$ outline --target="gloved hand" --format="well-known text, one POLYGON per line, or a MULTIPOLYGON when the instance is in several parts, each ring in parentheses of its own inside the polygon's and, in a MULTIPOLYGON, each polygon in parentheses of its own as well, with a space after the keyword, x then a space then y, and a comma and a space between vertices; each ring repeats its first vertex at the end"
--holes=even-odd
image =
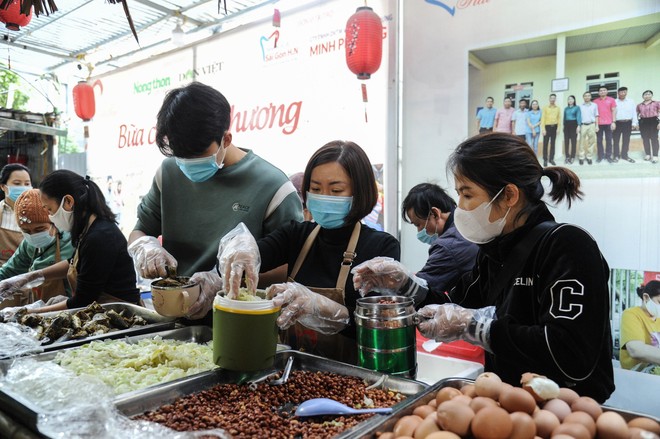
POLYGON ((11 298, 18 290, 37 287, 42 284, 45 280, 41 270, 34 271, 15 276, 4 280, 0 282, 0 300, 11 298))
POLYGON ((68 297, 63 295, 59 295, 52 297, 44 304, 47 306, 56 304, 68 300, 68 297))
POLYGON ((282 308, 281 313, 277 320, 278 326, 282 329, 286 329, 298 322, 306 327, 327 335, 335 334, 345 328, 350 322, 348 309, 344 306, 337 303, 328 298, 313 292, 301 284, 294 282, 283 283, 271 285, 266 291, 267 297, 273 297, 273 304, 282 308))
POLYGON ((236 299, 238 295, 244 273, 245 273, 246 285, 249 292, 253 294, 256 290, 261 261, 258 247, 255 239, 247 228, 244 223, 240 223, 222 238, 219 245, 218 258, 218 265, 219 271, 222 275, 223 289, 228 299, 236 299))
POLYGON ((428 286, 426 280, 416 276, 411 272, 400 262, 388 257, 377 257, 370 260, 363 262, 352 269, 354 288, 363 296, 370 292, 376 292, 395 295, 404 295, 409 296, 408 292, 414 293, 414 288, 408 288, 406 292, 401 291, 404 287, 409 286, 409 281, 427 290, 428 286))
POLYGON ((222 286, 222 280, 215 269, 205 272, 199 272, 195 273, 191 276, 190 281, 198 283, 200 286, 200 294, 196 302, 192 304, 188 311, 187 318, 193 320, 200 319, 204 317, 212 307, 213 302, 217 292, 221 290, 222 286))
POLYGON ((131 256, 136 270, 143 278, 152 279, 162 277, 167 277, 169 274, 167 270, 175 271, 178 264, 177 260, 168 252, 162 246, 156 237, 150 236, 142 236, 131 243, 128 247, 128 252, 131 256))
POLYGON ((444 304, 442 305, 428 305, 418 311, 418 315, 421 319, 418 328, 423 336, 439 341, 448 342, 462 339, 490 351, 490 326, 495 317, 495 306, 478 309, 472 309, 464 308, 456 304, 444 304))

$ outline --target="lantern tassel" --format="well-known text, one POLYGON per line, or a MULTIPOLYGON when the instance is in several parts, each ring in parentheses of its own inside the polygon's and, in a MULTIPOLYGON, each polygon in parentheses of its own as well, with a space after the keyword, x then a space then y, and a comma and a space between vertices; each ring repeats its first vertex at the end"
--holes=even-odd
POLYGON ((365 105, 364 104, 364 109, 365 123, 368 123, 367 106, 368 100, 367 91, 367 87, 366 83, 362 83, 361 85, 362 99, 365 105))
POLYGON ((272 24, 275 27, 280 27, 281 19, 281 15, 279 9, 275 8, 274 11, 273 15, 272 24))

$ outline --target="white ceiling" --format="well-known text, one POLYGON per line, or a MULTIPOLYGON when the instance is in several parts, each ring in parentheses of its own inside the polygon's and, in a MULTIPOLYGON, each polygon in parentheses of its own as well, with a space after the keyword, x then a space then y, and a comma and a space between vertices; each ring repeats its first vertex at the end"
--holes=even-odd
MULTIPOLYGON (((586 51, 625 45, 645 43, 653 39, 660 31, 660 22, 655 22, 615 29, 601 30, 594 29, 590 32, 566 36, 566 53, 586 51)), ((480 60, 486 64, 539 57, 556 55, 556 34, 542 40, 475 50, 471 52, 480 60)))

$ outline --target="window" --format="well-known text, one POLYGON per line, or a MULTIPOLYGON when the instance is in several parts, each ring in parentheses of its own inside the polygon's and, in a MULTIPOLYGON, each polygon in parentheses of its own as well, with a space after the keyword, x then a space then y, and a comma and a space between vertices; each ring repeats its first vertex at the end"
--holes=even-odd
POLYGON ((527 101, 527 106, 529 109, 531 101, 533 97, 533 82, 523 82, 525 83, 513 84, 505 84, 504 98, 510 98, 512 101, 512 106, 517 109, 519 101, 523 99, 527 101))
POLYGON ((586 85, 587 89, 591 94, 593 99, 598 98, 598 91, 600 87, 605 86, 607 89, 607 95, 613 98, 617 98, 617 90, 619 87, 620 82, 619 77, 619 72, 610 72, 610 73, 590 75, 586 75, 586 85))

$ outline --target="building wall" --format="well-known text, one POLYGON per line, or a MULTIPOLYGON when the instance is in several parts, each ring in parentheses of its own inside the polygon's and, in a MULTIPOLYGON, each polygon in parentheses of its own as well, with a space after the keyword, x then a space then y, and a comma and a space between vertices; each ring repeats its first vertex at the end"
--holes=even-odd
MULTIPOLYGON (((401 165, 401 192, 404 196, 412 186, 423 181, 436 181, 453 191, 453 181, 447 180, 445 164, 450 153, 460 142, 472 134, 475 107, 483 102, 484 95, 503 96, 494 86, 483 86, 483 94, 470 90, 470 76, 477 71, 469 65, 468 54, 473 50, 531 40, 561 33, 576 32, 586 28, 607 29, 612 24, 641 17, 652 23, 660 20, 660 3, 641 0, 626 1, 602 0, 535 2, 495 0, 402 1, 402 44, 401 165)), ((558 220, 581 225, 593 234, 611 266, 649 270, 660 267, 660 230, 657 226, 660 212, 660 167, 646 178, 595 178, 584 182, 585 200, 569 211, 563 205, 553 210, 558 220)), ((650 89, 660 89, 656 67, 647 67, 651 59, 659 59, 657 46, 648 55, 640 50, 626 47, 616 53, 615 60, 606 62, 626 75, 636 75, 631 96, 639 95, 639 88, 646 83, 650 89)), ((402 257, 405 264, 414 270, 420 268, 426 259, 428 248, 416 240, 414 227, 401 227, 402 257)), ((543 59, 518 63, 514 66, 531 70, 547 88, 537 92, 547 96, 549 90, 549 81, 554 74, 554 64, 550 59, 543 59), (546 67, 549 73, 541 73, 546 67)), ((502 78, 496 81, 489 79, 514 70, 508 65, 489 67, 487 73, 477 73, 490 78, 479 82, 503 86, 502 78)), ((603 62, 596 51, 587 56, 578 53, 586 66, 574 72, 581 77, 603 62)), ((530 74, 521 71, 513 79, 527 80, 530 74)), ((566 61, 567 71, 572 68, 572 54, 566 61)), ((582 87, 576 79, 570 87, 582 87)))

